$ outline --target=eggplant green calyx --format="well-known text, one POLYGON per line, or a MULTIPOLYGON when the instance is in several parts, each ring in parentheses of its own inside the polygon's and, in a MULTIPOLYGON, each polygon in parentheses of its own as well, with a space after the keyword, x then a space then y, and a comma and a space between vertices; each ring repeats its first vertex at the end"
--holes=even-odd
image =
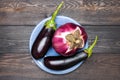
POLYGON ((96 44, 98 39, 98 36, 96 36, 94 41, 90 47, 84 50, 84 52, 88 54, 88 58, 89 57, 92 55, 92 51, 96 44))
POLYGON ((55 19, 57 15, 60 10, 60 9, 62 6, 64 2, 62 1, 58 6, 57 8, 52 15, 51 19, 46 22, 45 24, 46 28, 53 28, 55 31, 57 27, 56 28, 56 24, 55 19))

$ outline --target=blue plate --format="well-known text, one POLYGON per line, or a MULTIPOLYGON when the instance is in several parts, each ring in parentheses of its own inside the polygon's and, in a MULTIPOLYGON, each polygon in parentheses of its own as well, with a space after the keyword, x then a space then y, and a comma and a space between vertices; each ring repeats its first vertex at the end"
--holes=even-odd
MULTIPOLYGON (((76 65, 72 67, 65 70, 53 70, 49 69, 44 65, 43 60, 44 59, 41 59, 37 60, 32 57, 35 63, 36 63, 38 67, 47 72, 53 74, 66 74, 71 72, 78 68, 84 61, 82 61, 76 65)), ((35 40, 37 36, 41 30, 44 25, 45 22, 51 18, 50 16, 49 18, 47 18, 41 21, 35 28, 32 33, 30 38, 29 45, 30 53, 31 51, 31 50, 33 43, 35 40)), ((57 28, 62 25, 69 22, 76 23, 74 24, 80 25, 78 22, 68 17, 62 16, 57 16, 56 18, 57 28)), ((58 56, 59 54, 55 52, 53 48, 51 46, 50 48, 45 56, 58 56)), ((82 49, 88 48, 88 42, 87 42, 84 48, 82 49)))

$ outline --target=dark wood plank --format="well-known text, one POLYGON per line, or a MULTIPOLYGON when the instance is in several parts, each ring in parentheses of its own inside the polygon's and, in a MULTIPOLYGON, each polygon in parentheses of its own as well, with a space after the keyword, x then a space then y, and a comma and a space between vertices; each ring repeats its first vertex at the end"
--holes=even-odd
POLYGON ((29 39, 32 31, 34 27, 35 26, 30 27, 32 26, 1 26, 0 29, 0 42, 1 40, 0 48, 2 51, 0 53, 8 52, 12 53, 17 52, 28 52, 29 50, 28 51, 29 46, 28 42, 29 44, 29 39))
POLYGON ((26 53, 15 53, 17 54, 3 53, 5 54, 0 54, 0 79, 3 80, 22 80, 34 80, 32 79, 39 80, 57 80, 55 79, 62 80, 119 80, 120 78, 119 73, 120 75, 120 54, 95 54, 90 58, 80 67, 71 73, 64 75, 55 75, 49 74, 45 72, 38 68, 31 58, 30 54, 26 53))
POLYGON ((62 15, 70 17, 74 19, 80 23, 84 26, 88 34, 89 39, 88 41, 90 45, 94 39, 95 36, 98 35, 99 39, 97 44, 94 49, 92 57, 87 60, 83 65, 76 70, 68 74, 64 75, 55 75, 49 74, 38 68, 32 59, 30 54, 29 53, 29 41, 32 30, 35 28, 35 25, 45 18, 51 15, 51 14, 55 9, 57 5, 62 1, 60 0, 9 0, 0 0, 0 53, 0 80, 120 80, 120 51, 119 53, 120 47, 120 34, 119 36, 120 28, 120 1, 118 0, 64 0, 65 3, 60 13, 60 15, 62 15))
MULTIPOLYGON (((24 52, 29 52, 29 41, 32 30, 36 27, 34 26, 0 26, 0 43, 1 41, 0 48, 0 53, 6 53, 10 52, 8 53, 24 52)), ((84 27, 86 30, 88 34, 89 39, 88 37, 89 44, 91 44, 91 43, 94 39, 97 34, 99 38, 99 39, 97 44, 94 50, 96 54, 97 53, 112 53, 116 54, 115 53, 119 54, 120 52, 119 53, 120 47, 120 37, 119 33, 120 29, 120 26, 84 26, 84 27)))
MULTIPOLYGON (((62 15, 70 17, 76 20, 80 23, 86 25, 120 25, 120 1, 118 0, 64 0, 65 3, 60 13, 60 15, 62 15)), ((43 20, 46 16, 50 16, 50 14, 54 11, 56 6, 62 1, 60 0, 56 0, 58 1, 52 0, 0 0, 0 25, 34 25, 38 23, 39 21, 43 20)))

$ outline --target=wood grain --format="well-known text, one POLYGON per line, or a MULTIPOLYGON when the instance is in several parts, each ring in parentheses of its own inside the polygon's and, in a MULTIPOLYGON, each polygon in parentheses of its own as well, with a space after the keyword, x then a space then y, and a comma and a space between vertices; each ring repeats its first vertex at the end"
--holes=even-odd
MULTIPOLYGON (((70 17, 76 20, 80 23, 86 25, 120 25, 119 20, 120 22, 120 1, 118 0, 64 0, 65 3, 60 13, 60 15, 62 15, 70 17)), ((36 24, 47 16, 51 16, 49 15, 54 11, 56 7, 61 1, 62 0, 56 0, 58 1, 52 0, 0 0, 0 25, 34 25, 36 24)))
POLYGON ((119 73, 120 75, 120 54, 102 54, 95 54, 89 59, 80 67, 74 71, 68 74, 64 75, 55 75, 49 74, 43 71, 39 68, 36 65, 32 60, 31 56, 27 53, 15 53, 17 54, 3 53, 5 54, 1 54, 0 59, 0 77, 1 80, 22 80, 33 80, 31 79, 40 80, 57 80, 55 79, 62 80, 81 80, 79 79, 86 80, 118 80, 120 79, 119 73))
MULTIPOLYGON (((29 52, 29 42, 30 36, 32 32, 32 30, 36 27, 34 26, 0 26, 0 43, 1 41, 0 48, 0 53, 5 53, 10 52, 8 53, 24 52, 29 52)), ((84 26, 84 27, 86 30, 88 34, 89 39, 88 37, 89 44, 91 44, 91 41, 92 43, 96 35, 98 35, 99 39, 97 44, 95 48, 95 53, 112 53, 116 54, 115 53, 119 54, 120 52, 119 53, 120 47, 120 35, 118 35, 120 30, 120 27, 118 26, 84 26)))
POLYGON ((32 32, 36 25, 42 20, 47 17, 51 16, 51 14, 55 9, 57 6, 61 1, 62 0, 0 0, 0 80, 120 80, 120 48, 120 0, 63 0, 65 3, 60 12, 59 15, 62 15, 70 17, 82 24, 88 34, 88 41, 90 45, 93 41, 96 35, 99 37, 98 42, 93 51, 93 53, 92 57, 87 60, 83 65, 74 71, 68 74, 64 75, 55 75, 49 74, 38 68, 32 59, 29 50, 29 40, 32 32))

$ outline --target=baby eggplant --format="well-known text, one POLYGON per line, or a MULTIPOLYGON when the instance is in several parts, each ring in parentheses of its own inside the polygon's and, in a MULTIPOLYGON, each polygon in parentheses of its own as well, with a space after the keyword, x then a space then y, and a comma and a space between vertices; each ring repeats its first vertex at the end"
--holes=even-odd
POLYGON ((76 55, 68 57, 60 56, 49 56, 44 58, 44 65, 48 68, 54 70, 64 70, 70 68, 75 65, 82 61, 86 60, 86 59, 92 55, 92 50, 94 47, 97 41, 98 38, 97 35, 93 43, 90 47, 86 49, 82 52, 76 54, 76 55))
POLYGON ((44 26, 43 27, 41 31, 38 35, 32 46, 31 55, 32 53, 33 58, 38 59, 43 58, 41 57, 45 57, 44 56, 48 50, 52 42, 51 39, 52 41, 52 37, 56 29, 56 24, 55 19, 59 11, 63 4, 63 2, 61 2, 54 13, 52 14, 52 18, 50 20, 46 21, 44 26))

